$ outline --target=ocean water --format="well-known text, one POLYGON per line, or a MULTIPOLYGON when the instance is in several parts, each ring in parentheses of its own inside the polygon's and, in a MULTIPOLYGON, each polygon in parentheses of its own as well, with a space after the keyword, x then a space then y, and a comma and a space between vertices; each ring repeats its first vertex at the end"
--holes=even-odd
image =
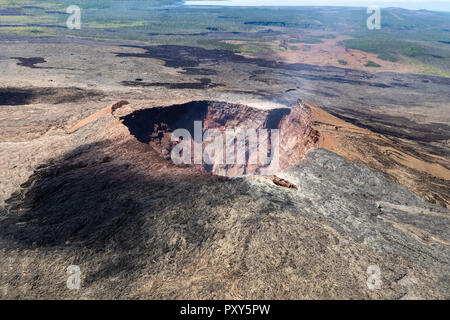
POLYGON ((204 0, 206 1, 198 0, 189 0, 184 3, 188 5, 226 6, 342 6, 365 7, 376 5, 382 7, 396 7, 414 10, 424 9, 434 11, 450 11, 450 0, 433 1, 419 0, 388 1, 370 0, 366 1, 354 0, 337 0, 333 1, 327 0, 252 0, 204 0))

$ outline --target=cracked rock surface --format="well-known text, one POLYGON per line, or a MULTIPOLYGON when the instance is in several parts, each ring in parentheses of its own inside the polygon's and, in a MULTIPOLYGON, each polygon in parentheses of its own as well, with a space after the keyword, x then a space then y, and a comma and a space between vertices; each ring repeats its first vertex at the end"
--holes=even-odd
POLYGON ((296 186, 297 190, 281 187, 264 177, 228 179, 186 168, 170 166, 149 146, 132 139, 122 143, 98 143, 79 148, 40 167, 21 188, 8 199, 0 220, 1 273, 0 284, 3 296, 7 298, 91 298, 204 299, 208 298, 297 299, 311 298, 374 299, 449 298, 448 210, 426 202, 403 187, 390 183, 381 175, 351 163, 330 151, 314 148, 309 151, 302 162, 281 172, 278 176, 296 186), (66 268, 73 264, 81 267, 82 290, 71 291, 66 288, 66 268), (381 289, 371 291, 367 285, 369 265, 380 269, 381 289))

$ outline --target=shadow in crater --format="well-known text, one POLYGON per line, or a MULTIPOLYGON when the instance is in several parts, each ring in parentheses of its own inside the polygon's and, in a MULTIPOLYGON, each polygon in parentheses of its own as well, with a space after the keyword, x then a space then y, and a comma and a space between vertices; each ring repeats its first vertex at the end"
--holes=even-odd
POLYGON ((250 129, 245 127, 253 123, 260 123, 264 129, 275 129, 279 127, 281 120, 292 111, 288 108, 281 108, 266 111, 242 105, 232 104, 224 102, 208 101, 193 101, 188 103, 163 107, 158 107, 140 110, 134 112, 122 118, 124 126, 127 126, 131 134, 139 141, 147 144, 155 140, 161 141, 165 134, 181 128, 188 130, 192 137, 194 136, 194 121, 203 121, 203 130, 211 128, 231 129, 235 130, 240 129, 250 129))
POLYGON ((196 101, 184 104, 175 105, 168 107, 158 107, 136 111, 122 118, 124 126, 127 126, 133 136, 135 136, 138 141, 149 144, 147 143, 156 138, 162 139, 163 132, 171 132, 177 129, 182 128, 187 129, 193 136, 194 128, 194 121, 203 121, 207 114, 209 103, 208 101, 196 101))
POLYGON ((292 111, 288 108, 281 108, 277 109, 273 109, 268 111, 268 113, 266 121, 264 127, 268 129, 275 129, 279 128, 281 122, 284 117, 288 116, 291 112, 292 111))

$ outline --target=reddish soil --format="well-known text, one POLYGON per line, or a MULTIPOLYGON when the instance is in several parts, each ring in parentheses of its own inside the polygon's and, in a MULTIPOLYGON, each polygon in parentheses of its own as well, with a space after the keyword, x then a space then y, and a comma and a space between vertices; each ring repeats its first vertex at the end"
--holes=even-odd
MULTIPOLYGON (((209 129, 216 129, 225 137, 226 132, 232 131, 237 132, 251 130, 267 132, 267 135, 259 135, 257 142, 253 145, 246 139, 245 151, 246 155, 244 163, 236 161, 230 164, 226 160, 229 155, 239 157, 233 147, 227 149, 226 141, 220 142, 224 147, 225 154, 211 154, 212 164, 194 164, 197 169, 223 176, 237 176, 259 174, 273 174, 286 168, 301 160, 318 139, 317 132, 312 128, 311 113, 309 109, 300 104, 287 108, 283 108, 266 110, 222 102, 197 101, 184 104, 139 110, 124 117, 123 122, 134 136, 141 142, 149 144, 166 159, 170 160, 173 148, 179 143, 172 141, 172 133, 177 129, 186 129, 194 138, 194 121, 201 121, 203 125, 203 132, 209 129), (272 129, 279 129, 279 161, 273 161, 265 165, 258 152, 262 150, 267 150, 269 155, 272 155, 272 129)), ((195 163, 193 142, 191 148, 191 164, 195 163)), ((203 141, 203 150, 213 141, 203 141)))
POLYGON ((318 147, 330 150, 344 157, 348 160, 385 174, 391 181, 402 185, 429 201, 450 208, 450 194, 449 190, 450 180, 449 160, 444 158, 421 151, 419 146, 412 152, 409 146, 411 142, 398 139, 394 140, 388 137, 354 125, 335 117, 316 106, 310 103, 304 103, 312 110, 313 128, 321 133, 317 143, 318 147))

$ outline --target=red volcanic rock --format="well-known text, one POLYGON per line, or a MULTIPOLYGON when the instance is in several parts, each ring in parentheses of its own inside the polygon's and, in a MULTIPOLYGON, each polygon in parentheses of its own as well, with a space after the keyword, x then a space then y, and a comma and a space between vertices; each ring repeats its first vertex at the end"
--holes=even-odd
POLYGON ((283 187, 290 189, 297 190, 297 187, 293 184, 288 181, 277 177, 273 177, 272 181, 277 185, 283 187))
POLYGON ((166 159, 177 164, 193 166, 203 171, 223 176, 262 175, 273 175, 301 160, 307 152, 318 140, 318 132, 312 129, 311 110, 300 101, 294 106, 267 110, 223 102, 205 101, 195 101, 184 104, 140 110, 124 117, 123 122, 134 136, 141 142, 149 144, 166 159))
POLYGON ((296 105, 291 107, 291 113, 287 116, 283 118, 280 124, 280 131, 281 135, 280 144, 280 171, 302 160, 306 153, 310 149, 318 142, 319 136, 319 132, 312 128, 312 124, 311 109, 299 100, 296 105))

